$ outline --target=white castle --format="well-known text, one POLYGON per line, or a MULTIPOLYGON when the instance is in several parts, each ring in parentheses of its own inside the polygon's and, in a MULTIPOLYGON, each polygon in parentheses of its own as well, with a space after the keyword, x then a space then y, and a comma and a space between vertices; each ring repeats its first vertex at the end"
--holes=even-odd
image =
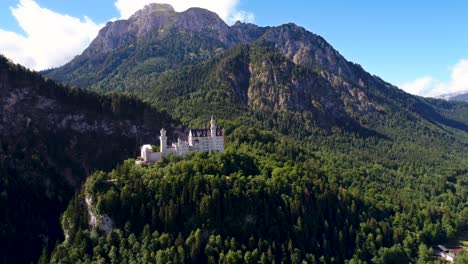
POLYGON ((171 147, 167 147, 167 140, 166 131, 164 128, 160 130, 160 152, 154 152, 152 147, 150 144, 146 144, 141 147, 141 156, 137 159, 137 163, 153 163, 170 154, 183 155, 190 152, 199 151, 207 152, 212 151, 217 151, 224 152, 224 140, 223 129, 216 127, 216 122, 212 116, 211 118, 210 125, 210 129, 190 129, 188 136, 188 141, 184 141, 179 138, 176 143, 172 143, 171 147))

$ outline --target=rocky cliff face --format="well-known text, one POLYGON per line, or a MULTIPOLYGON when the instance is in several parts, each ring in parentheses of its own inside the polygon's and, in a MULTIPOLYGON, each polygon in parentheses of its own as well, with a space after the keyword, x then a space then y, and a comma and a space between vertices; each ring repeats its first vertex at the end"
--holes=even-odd
POLYGON ((73 90, 42 79, 38 74, 29 72, 21 67, 10 63, 4 58, 0 56, 0 108, 2 113, 0 119, 0 203, 6 205, 0 209, 2 217, 0 223, 2 230, 0 241, 8 241, 7 245, 2 245, 2 260, 15 260, 15 262, 28 262, 36 260, 43 246, 52 247, 61 236, 59 217, 70 199, 81 187, 82 183, 88 175, 96 170, 110 170, 119 162, 137 155, 141 144, 145 142, 155 142, 159 129, 163 126, 171 130, 171 118, 132 98, 118 96, 108 97, 78 90, 73 90), (18 251, 25 248, 32 249, 26 254, 18 251))
MULTIPOLYGON (((148 89, 148 84, 168 69, 176 69, 206 60, 236 45, 243 44, 250 44, 269 47, 284 55, 289 62, 285 62, 283 69, 289 73, 289 78, 267 70, 267 61, 261 68, 257 67, 252 74, 256 84, 262 83, 261 87, 288 87, 288 91, 275 89, 269 92, 278 94, 265 94, 266 97, 276 97, 284 103, 289 102, 298 110, 308 104, 315 107, 336 106, 336 102, 319 103, 301 95, 312 94, 318 85, 304 79, 316 79, 315 76, 297 76, 293 81, 290 71, 294 65, 308 66, 321 74, 323 81, 327 82, 327 87, 332 88, 329 93, 336 92, 335 97, 343 97, 346 108, 365 112, 378 106, 369 102, 368 88, 376 83, 372 76, 366 73, 357 65, 350 63, 322 38, 292 23, 274 27, 260 27, 256 25, 237 22, 232 26, 226 25, 215 13, 195 7, 179 13, 169 5, 151 4, 134 14, 130 19, 109 23, 100 33, 83 54, 63 67, 43 73, 47 76, 82 87, 92 87, 108 91, 115 91, 117 82, 120 89, 127 91, 139 91, 148 89), (89 69, 101 69, 96 77, 89 69), (127 81, 135 77, 138 81, 127 81), (173 43, 170 47, 164 44, 173 43), (177 46, 179 42, 184 44, 177 46)), ((250 98, 252 107, 258 103, 258 98, 250 98)), ((255 93, 246 94, 247 98, 255 93)), ((283 108, 278 105, 275 109, 283 108)))
MULTIPOLYGON (((382 125, 383 115, 390 116, 397 113, 409 120, 416 114, 430 122, 445 120, 438 109, 423 99, 409 95, 396 87, 368 73, 358 65, 348 61, 321 37, 291 23, 274 27, 260 27, 254 24, 236 23, 229 27, 216 14, 196 7, 183 12, 176 12, 168 5, 151 4, 127 20, 112 22, 107 25, 84 53, 62 67, 43 72, 45 76, 81 87, 106 91, 131 92, 157 103, 180 117, 194 112, 190 105, 199 107, 202 101, 206 112, 222 114, 229 104, 251 110, 264 109, 275 111, 307 111, 324 113, 324 119, 332 123, 345 119, 353 122, 382 125), (252 61, 247 62, 243 59, 234 60, 232 65, 219 65, 216 61, 224 61, 235 55, 231 51, 242 45, 253 47, 269 48, 275 55, 269 56, 258 56, 252 61), (178 106, 182 103, 186 104, 185 109, 178 106)), ((268 53, 264 48, 255 50, 268 53)))
POLYGON ((183 12, 175 12, 171 6, 166 4, 151 4, 137 12, 127 20, 121 20, 109 23, 102 29, 97 37, 84 52, 84 57, 94 54, 110 52, 119 48, 128 48, 128 45, 143 43, 144 39, 176 32, 187 32, 193 35, 202 35, 222 43, 225 47, 256 42, 272 46, 284 54, 296 64, 312 63, 324 66, 328 71, 332 71, 343 75, 351 72, 345 59, 322 38, 292 23, 274 27, 260 27, 254 24, 249 24, 238 22, 230 27, 215 13, 201 8, 191 8, 183 12))
MULTIPOLYGON (((6 152, 11 152, 15 149, 24 152, 24 156, 28 157, 35 151, 40 150, 38 154, 52 165, 57 165, 55 159, 68 160, 65 167, 58 167, 59 174, 69 174, 70 186, 80 186, 74 183, 96 169, 110 169, 119 161, 137 155, 139 143, 154 141, 160 128, 171 118, 158 113, 150 113, 150 108, 138 113, 134 113, 132 117, 128 116, 119 117, 118 114, 99 110, 91 106, 96 99, 92 95, 86 94, 91 100, 79 102, 80 98, 71 95, 57 96, 45 86, 55 84, 48 82, 29 80, 13 79, 5 69, 0 69, 2 98, 0 100, 0 106, 2 110, 2 117, 0 121, 0 129, 2 137, 7 146, 6 152), (52 140, 37 143, 44 146, 34 148, 29 140, 42 135, 52 140), (144 122, 146 117, 155 123, 144 122), (96 140, 105 144, 95 144, 96 140), (74 100, 74 104, 69 104, 74 100)), ((135 111, 131 108, 124 111, 135 111)), ((57 87, 51 89, 66 89, 57 87)), ((127 107, 123 105, 119 107, 127 107)))
POLYGON ((213 12, 198 8, 191 8, 183 12, 175 12, 170 5, 151 4, 136 13, 127 20, 122 20, 108 23, 100 32, 97 37, 81 55, 62 67, 44 72, 46 76, 84 88, 109 86, 123 74, 134 76, 139 74, 131 70, 136 68, 149 68, 145 76, 152 75, 172 69, 206 60, 235 45, 257 43, 275 48, 296 64, 313 64, 337 75, 348 78, 353 76, 353 71, 346 60, 322 38, 292 23, 276 27, 260 27, 256 25, 237 22, 234 26, 229 26, 213 12))
POLYGON ((179 32, 188 32, 191 34, 200 34, 215 39, 228 46, 234 45, 234 40, 231 39, 229 26, 216 14, 207 10, 198 8, 191 8, 183 12, 175 12, 171 5, 163 4, 150 4, 143 9, 137 12, 127 20, 121 20, 113 22, 109 22, 99 33, 97 37, 83 53, 83 56, 91 56, 96 54, 112 52, 114 49, 126 48, 130 45, 135 45, 143 44, 150 39, 161 38, 176 31, 179 32))

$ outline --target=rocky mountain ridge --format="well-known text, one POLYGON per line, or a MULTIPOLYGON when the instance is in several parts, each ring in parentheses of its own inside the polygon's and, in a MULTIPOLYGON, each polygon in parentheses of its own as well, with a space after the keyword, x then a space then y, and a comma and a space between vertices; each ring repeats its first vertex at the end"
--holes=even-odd
POLYGON ((130 19, 108 23, 84 53, 62 67, 41 73, 62 82, 93 90, 132 93, 161 107, 185 122, 201 115, 208 116, 212 114, 236 116, 247 111, 255 112, 262 111, 300 115, 301 122, 311 122, 320 128, 350 124, 354 127, 365 127, 373 130, 388 127, 388 118, 403 116, 406 121, 421 119, 429 126, 434 122, 466 131, 466 125, 459 122, 462 115, 453 111, 466 111, 450 105, 445 105, 411 95, 367 72, 359 65, 348 61, 321 37, 291 23, 273 27, 264 27, 238 22, 231 26, 226 25, 215 13, 198 8, 192 8, 183 12, 176 12, 169 5, 151 4, 134 14, 130 19))
POLYGON ((160 35, 170 34, 171 30, 183 31, 206 34, 211 37, 216 37, 223 43, 231 46, 233 42, 228 39, 229 26, 214 13, 204 9, 198 8, 191 8, 183 12, 177 13, 169 4, 150 4, 143 9, 138 11, 127 20, 119 20, 114 22, 110 22, 99 32, 98 36, 83 53, 84 56, 93 56, 94 54, 111 52, 112 50, 124 47, 130 44, 160 35))
MULTIPOLYGON (((151 4, 136 13, 127 20, 121 20, 108 23, 100 32, 97 37, 84 52, 69 63, 60 68, 45 71, 44 75, 60 81, 84 88, 95 86, 107 77, 112 78, 120 74, 128 75, 137 74, 128 69, 148 62, 152 68, 151 73, 157 73, 195 63, 217 54, 235 45, 254 43, 270 46, 281 52, 296 64, 311 64, 318 65, 327 71, 339 76, 352 77, 353 73, 345 59, 322 38, 292 23, 274 27, 262 27, 252 24, 237 22, 233 26, 229 26, 213 12, 198 8, 191 8, 183 12, 175 12, 170 5, 151 4), (75 76, 77 72, 89 74, 89 67, 103 69, 97 72, 101 75, 95 80, 87 81, 75 76), (186 54, 173 58, 175 52, 186 54), (178 47, 178 40, 186 43, 178 47), (106 58, 104 55, 117 57, 113 59, 106 58), (166 55, 163 48, 170 50, 166 55), (168 41, 172 46, 165 46, 168 41), (154 65, 156 59, 158 63, 154 65)), ((359 81, 355 77, 353 81, 359 81)), ((103 84, 109 83, 104 80, 103 84)))

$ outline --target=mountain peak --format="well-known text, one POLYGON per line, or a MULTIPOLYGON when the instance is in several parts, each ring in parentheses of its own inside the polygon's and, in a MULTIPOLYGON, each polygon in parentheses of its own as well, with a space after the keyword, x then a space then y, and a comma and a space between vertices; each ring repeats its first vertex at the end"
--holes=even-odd
POLYGON ((120 48, 124 48, 132 45, 141 40, 147 40, 151 38, 158 38, 173 31, 182 32, 189 32, 208 35, 230 46, 231 42, 227 35, 230 27, 215 13, 205 9, 199 8, 190 8, 182 12, 177 12, 170 4, 160 4, 154 3, 146 6, 132 15, 128 20, 118 20, 107 24, 99 33, 89 46, 82 54, 88 57, 110 52, 120 48))
MULTIPOLYGON (((109 60, 114 60, 117 66, 122 65, 122 58, 136 57, 133 53, 136 46, 138 50, 152 50, 141 55, 136 61, 141 61, 167 53, 168 48, 178 54, 185 54, 181 56, 176 56, 170 64, 165 60, 163 69, 168 69, 180 63, 199 61, 210 52, 209 56, 239 44, 254 43, 274 48, 296 64, 314 65, 335 75, 349 80, 357 84, 359 79, 353 67, 332 46, 319 36, 294 23, 289 23, 273 27, 262 27, 249 23, 243 23, 239 21, 230 27, 215 13, 205 9, 194 7, 178 13, 169 4, 150 4, 133 15, 130 19, 112 22, 102 29, 97 37, 85 51, 81 57, 83 61, 98 55, 109 60), (106 56, 111 52, 119 54, 119 58, 106 56), (177 52, 173 44, 184 43, 177 46, 177 52), (190 51, 186 50, 191 44, 190 51), (154 50, 161 49, 160 53, 154 50), (164 46, 171 41, 170 45, 164 46)), ((107 63, 102 63, 102 59, 91 59, 90 65, 98 65, 107 66, 107 63)), ((113 66, 104 71, 106 76, 117 69, 113 66)), ((72 83, 81 86, 94 82, 86 78, 85 83, 72 83)), ((73 68, 76 60, 66 66, 73 68)), ((88 71, 88 67, 83 67, 84 71, 88 71)))
POLYGON ((216 28, 220 29, 221 28, 225 31, 229 27, 216 13, 206 9, 196 7, 192 7, 183 12, 180 13, 180 20, 183 23, 187 23, 187 28, 196 28, 200 29, 207 28, 216 28))
POLYGON ((138 17, 145 16, 151 14, 155 12, 164 13, 162 12, 169 13, 174 13, 175 11, 173 7, 169 4, 165 4, 154 3, 146 5, 143 9, 142 9, 138 11, 134 14, 132 16, 133 18, 138 17))

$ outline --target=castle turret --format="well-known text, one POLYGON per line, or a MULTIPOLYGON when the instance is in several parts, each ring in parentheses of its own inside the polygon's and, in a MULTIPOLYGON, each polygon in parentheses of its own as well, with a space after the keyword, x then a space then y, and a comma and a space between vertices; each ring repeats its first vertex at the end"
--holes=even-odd
POLYGON ((213 117, 212 115, 210 123, 211 125, 210 130, 211 128, 211 137, 216 137, 216 122, 213 117))
POLYGON ((141 147, 140 157, 135 161, 138 166, 149 162, 153 163, 158 161, 170 154, 183 155, 190 152, 199 151, 217 151, 224 152, 224 134, 223 129, 217 127, 215 120, 212 115, 210 122, 210 129, 202 128, 204 129, 189 129, 188 142, 179 138, 168 147, 166 131, 163 127, 160 131, 160 151, 156 152, 151 145, 147 144, 141 147))
POLYGON ((167 139, 166 132, 164 128, 163 127, 160 131, 160 151, 162 154, 166 153, 167 147, 167 139))

